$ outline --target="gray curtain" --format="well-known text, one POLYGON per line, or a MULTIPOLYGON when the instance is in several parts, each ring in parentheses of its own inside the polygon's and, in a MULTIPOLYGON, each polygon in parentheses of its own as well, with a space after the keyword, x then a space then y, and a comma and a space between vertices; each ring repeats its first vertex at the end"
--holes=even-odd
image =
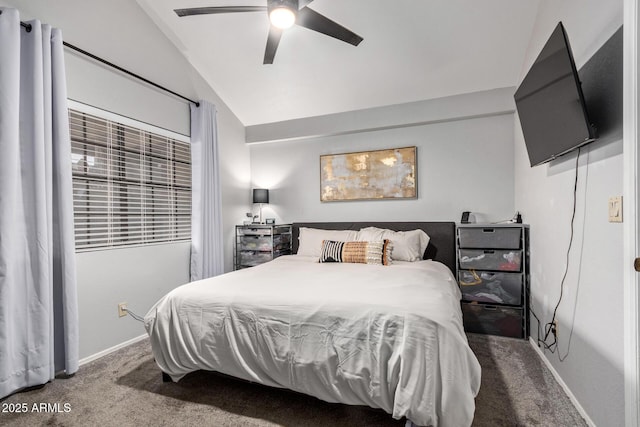
POLYGON ((21 28, 19 14, 16 10, 0 8, 0 398, 22 388, 47 383, 59 372, 74 373, 78 368, 78 334, 70 143, 62 39, 60 31, 34 21, 30 21, 31 32, 21 28))
POLYGON ((191 147, 192 169, 192 198, 191 280, 194 281, 214 276, 224 272, 222 213, 221 190, 219 174, 219 160, 217 134, 216 109, 214 105, 205 101, 200 101, 200 106, 191 105, 191 147))

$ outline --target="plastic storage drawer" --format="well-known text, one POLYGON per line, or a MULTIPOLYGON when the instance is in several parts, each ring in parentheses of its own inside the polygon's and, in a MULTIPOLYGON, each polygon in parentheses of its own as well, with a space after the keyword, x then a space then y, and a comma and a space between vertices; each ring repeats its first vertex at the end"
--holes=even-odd
POLYGON ((261 264, 272 260, 272 256, 271 252, 261 252, 245 251, 241 251, 240 254, 240 265, 245 266, 253 266, 261 264))
POLYGON ((241 231, 241 235, 252 236, 270 236, 272 231, 268 228, 246 228, 242 230, 241 231))
POLYGON ((462 306, 465 332, 497 335, 516 338, 524 338, 523 317, 523 310, 519 308, 469 303, 463 303, 462 306))
POLYGON ((475 248, 498 249, 521 249, 521 227, 462 227, 458 229, 459 245, 463 248, 475 248))
POLYGON ((240 250, 255 250, 270 251, 272 247, 271 237, 268 236, 266 237, 250 235, 245 235, 240 238, 240 250))
POLYGON ((278 235, 273 236, 273 245, 272 243, 271 236, 257 235, 245 235, 240 236, 239 245, 240 250, 248 250, 271 251, 272 248, 277 249, 282 249, 288 246, 290 239, 290 235, 286 234, 278 235))
POLYGON ((464 301, 474 301, 497 304, 521 305, 522 301, 523 275, 519 273, 517 273, 477 271, 459 270, 459 282, 462 293, 462 297, 464 301))
POLYGON ((521 272, 522 250, 487 250, 459 249, 459 265, 461 269, 474 270, 487 270, 504 271, 521 272))

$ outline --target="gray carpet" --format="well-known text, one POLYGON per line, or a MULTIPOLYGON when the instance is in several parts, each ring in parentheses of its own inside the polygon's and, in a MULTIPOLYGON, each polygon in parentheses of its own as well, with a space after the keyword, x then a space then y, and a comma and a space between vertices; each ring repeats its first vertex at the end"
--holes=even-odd
MULTIPOLYGON (((0 425, 15 426, 183 426, 319 426, 404 426, 403 420, 394 420, 382 410, 326 403, 308 396, 240 381, 208 372, 192 373, 177 383, 162 383, 160 373, 152 358, 149 343, 145 340, 83 366, 75 376, 69 379, 58 379, 42 388, 12 395, 0 402, 0 409, 9 410, 12 404, 27 404, 27 413, 0 413, 0 425), (50 405, 43 412, 32 412, 33 403, 50 405)), ((527 341, 479 335, 469 335, 469 341, 482 366, 482 386, 476 402, 475 426, 582 426, 586 424, 527 341)))

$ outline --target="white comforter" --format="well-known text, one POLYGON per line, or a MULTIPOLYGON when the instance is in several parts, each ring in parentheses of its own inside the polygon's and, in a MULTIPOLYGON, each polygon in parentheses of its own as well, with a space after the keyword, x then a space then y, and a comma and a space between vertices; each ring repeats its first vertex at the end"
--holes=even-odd
POLYGON ((474 398, 480 387, 480 366, 467 343, 462 324, 459 289, 449 269, 437 262, 423 261, 382 266, 355 264, 320 264, 315 257, 284 256, 263 265, 183 285, 163 297, 145 316, 145 325, 150 337, 155 359, 160 368, 176 380, 195 370, 212 370, 271 386, 282 387, 315 396, 326 401, 382 408, 396 418, 406 417, 417 425, 450 426, 469 426, 475 410, 474 398))

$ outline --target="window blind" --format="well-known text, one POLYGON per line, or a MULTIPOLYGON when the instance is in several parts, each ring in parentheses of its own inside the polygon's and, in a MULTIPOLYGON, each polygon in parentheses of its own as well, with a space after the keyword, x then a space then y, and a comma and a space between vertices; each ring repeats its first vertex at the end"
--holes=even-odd
POLYGON ((76 249, 81 250, 138 245, 154 243, 189 240, 191 229, 191 160, 189 143, 177 140, 127 125, 70 109, 69 113, 72 149, 73 191, 76 249))

